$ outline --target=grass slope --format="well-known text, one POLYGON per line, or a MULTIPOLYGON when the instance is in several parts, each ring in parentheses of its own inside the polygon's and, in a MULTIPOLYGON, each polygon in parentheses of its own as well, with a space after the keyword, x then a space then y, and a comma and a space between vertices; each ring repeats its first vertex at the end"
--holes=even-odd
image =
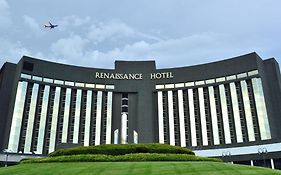
POLYGON ((224 174, 229 175, 257 175, 255 174, 268 175, 281 174, 281 171, 268 169, 268 168, 253 167, 216 162, 79 162, 72 163, 46 163, 26 164, 22 164, 6 168, 4 167, 0 168, 0 175, 67 175, 151 175, 149 174, 158 175, 187 175, 191 174, 206 175, 220 175, 224 174))

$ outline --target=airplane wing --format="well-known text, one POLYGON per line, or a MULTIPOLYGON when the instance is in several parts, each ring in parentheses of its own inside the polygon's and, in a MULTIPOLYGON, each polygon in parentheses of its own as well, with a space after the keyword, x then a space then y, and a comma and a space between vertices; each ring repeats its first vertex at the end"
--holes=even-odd
POLYGON ((52 26, 52 24, 53 23, 49 22, 50 26, 52 26))

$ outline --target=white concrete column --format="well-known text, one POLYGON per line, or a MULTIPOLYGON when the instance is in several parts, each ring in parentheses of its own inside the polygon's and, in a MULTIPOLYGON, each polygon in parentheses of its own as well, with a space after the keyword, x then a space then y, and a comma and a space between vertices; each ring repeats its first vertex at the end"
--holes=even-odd
POLYGON ((274 163, 273 159, 270 159, 271 163, 271 168, 274 169, 275 169, 274 164, 274 163))

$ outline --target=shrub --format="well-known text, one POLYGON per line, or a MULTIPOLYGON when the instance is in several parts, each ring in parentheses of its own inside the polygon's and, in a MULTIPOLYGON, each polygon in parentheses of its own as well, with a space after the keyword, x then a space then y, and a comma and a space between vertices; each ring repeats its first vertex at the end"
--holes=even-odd
POLYGON ((173 146, 165 144, 108 144, 106 145, 91 146, 85 147, 82 146, 65 149, 61 149, 49 154, 50 158, 51 157, 66 155, 70 155, 89 154, 94 154, 113 155, 123 155, 133 153, 157 153, 178 154, 189 154, 194 155, 194 154, 191 150, 177 146, 173 146))
POLYGON ((59 162, 124 162, 128 161, 132 162, 143 161, 211 161, 222 162, 220 161, 222 160, 213 158, 201 157, 196 156, 187 154, 169 154, 149 153, 137 153, 133 154, 129 154, 113 156, 111 155, 103 155, 99 154, 95 155, 90 154, 76 155, 58 156, 54 157, 38 158, 34 158, 26 160, 21 161, 20 163, 38 163, 59 162))

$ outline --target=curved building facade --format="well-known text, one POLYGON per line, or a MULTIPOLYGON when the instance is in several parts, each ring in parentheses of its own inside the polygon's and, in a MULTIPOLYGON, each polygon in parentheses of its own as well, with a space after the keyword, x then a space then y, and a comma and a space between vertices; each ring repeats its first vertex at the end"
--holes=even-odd
POLYGON ((163 69, 156 69, 155 61, 115 61, 115 69, 104 69, 80 67, 49 62, 24 56, 17 64, 6 63, 2 66, 0 74, 0 147, 15 155, 45 155, 61 147, 77 145, 121 144, 132 143, 162 143, 190 148, 198 155, 213 157, 223 157, 224 160, 246 164, 269 166, 277 168, 281 167, 281 116, 281 86, 279 66, 274 58, 263 60, 255 53, 245 55, 221 61, 194 66, 163 69))

